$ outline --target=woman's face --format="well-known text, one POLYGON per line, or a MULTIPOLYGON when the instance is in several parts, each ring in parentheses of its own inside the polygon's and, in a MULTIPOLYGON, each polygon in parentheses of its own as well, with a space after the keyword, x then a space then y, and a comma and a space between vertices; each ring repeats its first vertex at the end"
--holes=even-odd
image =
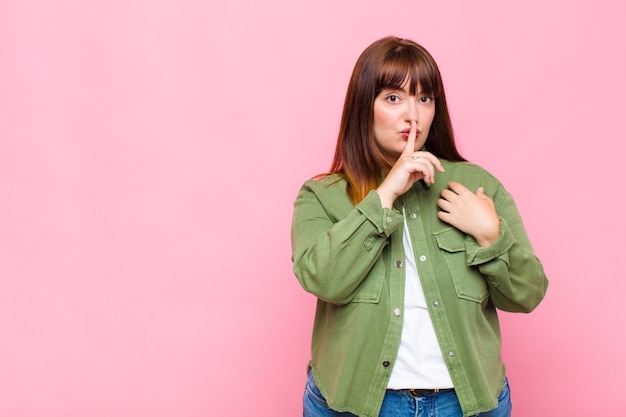
POLYGON ((422 148, 428 136, 430 127, 435 114, 435 102, 433 97, 423 94, 419 86, 417 95, 409 94, 409 83, 407 82, 402 89, 383 89, 375 99, 374 104, 374 121, 373 132, 378 145, 386 152, 397 158, 403 151, 406 145, 412 120, 417 123, 417 134, 414 152, 422 148))

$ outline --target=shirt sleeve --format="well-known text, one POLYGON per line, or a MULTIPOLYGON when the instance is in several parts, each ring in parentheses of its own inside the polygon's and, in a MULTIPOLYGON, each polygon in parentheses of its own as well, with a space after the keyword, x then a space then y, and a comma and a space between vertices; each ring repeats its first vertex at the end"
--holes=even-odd
POLYGON ((295 202, 291 236, 292 240, 292 259, 294 263, 294 273, 305 290, 326 301, 337 304, 345 304, 351 302, 361 291, 363 287, 380 287, 375 283, 365 283, 366 280, 379 280, 381 285, 384 278, 384 273, 367 276, 388 243, 388 237, 403 224, 403 216, 398 211, 383 208, 378 194, 372 190, 360 203, 345 214, 338 210, 334 203, 338 199, 347 200, 346 194, 325 186, 315 187, 305 184, 301 189, 295 202))
POLYGON ((502 310, 516 312, 530 312, 538 305, 545 295, 548 283, 540 261, 535 255, 512 196, 500 185, 493 198, 500 218, 500 231, 498 239, 490 246, 486 248, 479 245, 473 237, 467 235, 466 242, 467 265, 478 267, 481 273, 486 277, 490 293, 490 297, 495 306, 502 310))

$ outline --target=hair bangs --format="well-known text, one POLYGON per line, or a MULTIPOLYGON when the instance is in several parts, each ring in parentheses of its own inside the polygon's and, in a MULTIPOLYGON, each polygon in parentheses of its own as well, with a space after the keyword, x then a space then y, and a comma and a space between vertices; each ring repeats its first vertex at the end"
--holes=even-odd
POLYGON ((441 92, 441 87, 438 81, 438 75, 436 69, 432 66, 428 57, 422 56, 414 48, 402 47, 398 47, 390 52, 380 67, 380 71, 377 78, 376 96, 384 89, 395 89, 399 90, 404 89, 408 81, 409 92, 416 96, 420 90, 422 94, 432 95, 436 98, 440 96, 441 92))

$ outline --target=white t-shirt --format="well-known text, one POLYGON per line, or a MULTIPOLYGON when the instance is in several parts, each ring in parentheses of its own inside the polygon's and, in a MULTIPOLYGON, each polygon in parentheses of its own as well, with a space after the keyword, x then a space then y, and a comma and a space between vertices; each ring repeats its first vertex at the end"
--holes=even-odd
POLYGON ((403 240, 406 256, 406 268, 403 325, 400 346, 388 385, 388 389, 436 389, 453 388, 453 384, 438 342, 436 336, 423 291, 416 266, 415 258, 407 223, 405 218, 403 240))

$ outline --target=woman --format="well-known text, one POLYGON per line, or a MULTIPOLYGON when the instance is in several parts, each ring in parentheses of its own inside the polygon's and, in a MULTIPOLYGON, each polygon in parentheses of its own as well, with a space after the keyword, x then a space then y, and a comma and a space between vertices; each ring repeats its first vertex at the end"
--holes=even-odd
POLYGON ((412 41, 389 37, 371 44, 358 59, 349 83, 335 155, 330 174, 305 182, 296 199, 292 227, 293 269, 303 288, 318 297, 312 340, 312 354, 304 399, 304 416, 362 416, 510 416, 509 389, 501 356, 501 339, 496 309, 514 312, 531 312, 543 298, 548 284, 540 262, 534 254, 512 198, 495 178, 478 166, 465 161, 456 149, 440 73, 434 60, 426 50, 412 41))

